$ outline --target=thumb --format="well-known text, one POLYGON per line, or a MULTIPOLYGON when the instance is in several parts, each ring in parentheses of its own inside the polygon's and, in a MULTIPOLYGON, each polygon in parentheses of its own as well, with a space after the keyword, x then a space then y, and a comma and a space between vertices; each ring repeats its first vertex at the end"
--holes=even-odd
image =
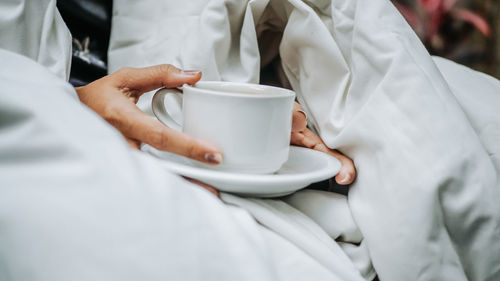
POLYGON ((178 87, 187 84, 193 84, 200 80, 202 75, 201 71, 193 70, 182 70, 170 64, 164 64, 142 68, 124 68, 119 70, 111 75, 118 82, 117 88, 132 91, 139 95, 162 87, 171 88, 178 87))
POLYGON ((307 126, 307 118, 306 113, 302 110, 302 106, 298 103, 294 102, 293 108, 292 119, 292 132, 301 132, 305 130, 307 126))

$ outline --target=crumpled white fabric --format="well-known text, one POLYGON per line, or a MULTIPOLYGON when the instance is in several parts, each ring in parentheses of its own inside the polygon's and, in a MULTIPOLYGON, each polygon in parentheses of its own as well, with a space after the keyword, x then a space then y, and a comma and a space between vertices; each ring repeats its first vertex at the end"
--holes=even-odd
POLYGON ((0 49, 0 59, 5 67, 0 69, 0 188, 0 280, 27 280, 54 281, 78 278, 88 280, 298 280, 365 280, 355 271, 333 272, 286 239, 260 225, 243 209, 227 205, 205 190, 165 170, 153 157, 131 149, 118 132, 88 108, 81 105, 70 85, 35 62, 17 54, 0 49), (347 273, 350 279, 341 278, 347 273))
POLYGON ((372 265, 368 250, 366 244, 360 231, 353 218, 347 202, 347 197, 338 193, 315 190, 305 190, 295 193, 282 199, 282 200, 295 208, 314 221, 331 239, 335 240, 342 250, 348 256, 355 267, 367 280, 372 280, 376 274, 372 265))
POLYGON ((376 275, 372 265, 362 236, 352 218, 345 196, 330 192, 311 190, 305 190, 280 199, 243 198, 228 194, 222 194, 221 198, 226 203, 240 207, 248 211, 259 223, 296 246, 313 259, 337 276, 342 280, 357 280, 361 274, 366 280, 373 280, 376 275))
MULTIPOLYGON (((80 103, 73 88, 62 79, 59 71, 54 71, 52 60, 35 61, 27 56, 26 49, 18 49, 19 54, 0 48, 0 134, 0 280, 70 280, 76 277, 91 280, 334 280, 346 280, 341 276, 350 276, 349 280, 364 280, 355 270, 332 271, 281 236, 260 225, 243 209, 223 204, 206 190, 164 170, 155 159, 129 148, 120 133, 80 103)), ((49 49, 33 44, 30 50, 39 50, 38 58, 48 58, 57 53, 61 59, 68 58, 69 46, 52 45, 49 49)), ((48 3, 18 0, 20 4, 19 18, 48 3)), ((66 30, 62 22, 56 22, 56 27, 48 31, 47 38, 55 38, 53 33, 66 30)), ((35 13, 30 23, 53 22, 50 18, 35 13)), ((27 25, 23 32, 30 32, 35 27, 27 25)), ((19 33, 19 38, 28 38, 27 34, 19 33)), ((310 219, 303 217, 310 225, 315 223, 310 219)), ((352 267, 348 259, 344 257, 345 262, 352 267)), ((59 66, 62 61, 53 61, 59 66)))
POLYGON ((65 24, 56 7, 56 0, 45 1, 11 0, 0 1, 0 49, 8 50, 28 57, 38 62, 63 79, 68 80, 71 62, 71 36, 65 24))
POLYGON ((353 159, 357 166, 358 176, 349 193, 348 200, 351 213, 363 236, 374 266, 381 280, 500 280, 500 240, 499 167, 498 162, 500 122, 499 103, 500 83, 496 79, 482 75, 440 59, 434 62, 409 26, 389 1, 381 0, 223 0, 201 1, 115 0, 113 26, 109 55, 111 70, 126 66, 140 66, 162 63, 171 63, 186 69, 201 69, 205 80, 221 80, 259 82, 260 60, 277 51, 270 48, 276 44, 261 43, 260 54, 258 38, 262 31, 269 30, 282 35, 279 51, 285 73, 310 119, 310 124, 330 147, 338 149, 353 159))

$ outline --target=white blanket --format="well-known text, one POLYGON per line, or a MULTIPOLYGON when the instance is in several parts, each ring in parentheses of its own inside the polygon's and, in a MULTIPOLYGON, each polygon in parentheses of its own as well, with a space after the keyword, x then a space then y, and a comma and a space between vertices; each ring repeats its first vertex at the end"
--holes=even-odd
MULTIPOLYGON (((297 237, 310 245, 316 245, 316 255, 320 254, 326 264, 321 263, 312 255, 305 254, 301 248, 259 224, 243 209, 225 205, 208 191, 164 170, 154 158, 130 149, 120 134, 94 113, 80 104, 71 86, 41 66, 22 56, 0 49, 0 59, 5 67, 0 68, 0 188, 0 280, 64 281, 77 279, 86 280, 218 280, 344 280, 363 281, 361 275, 343 252, 334 247, 333 240, 322 241, 318 238, 297 237), (326 243, 330 249, 320 248, 326 243)), ((297 217, 297 222, 315 225, 308 217, 297 217)), ((295 222, 292 217, 287 223, 295 222)))
MULTIPOLYGON (((243 209, 224 204, 205 190, 165 171, 156 160, 142 153, 131 150, 118 132, 94 113, 80 103, 73 88, 60 77, 68 76, 65 67, 53 67, 66 65, 70 47, 57 41, 36 41, 38 30, 52 38, 67 28, 60 21, 53 2, 13 0, 0 3, 0 11, 11 9, 13 21, 22 26, 15 37, 10 32, 0 33, 0 62, 0 189, 0 280, 28 280, 41 281, 76 280, 228 280, 363 280, 356 266, 311 219, 295 211, 296 216, 283 221, 275 220, 274 225, 307 224, 316 236, 312 237, 296 235, 295 244, 259 224, 243 209), (16 38, 25 38, 29 44, 22 49, 16 38), (31 56, 29 50, 34 51, 38 56, 31 56)), ((0 21, 0 30, 6 30, 13 25, 0 21)), ((284 215, 293 208, 278 208, 284 215)), ((69 34, 62 32, 63 38, 69 38, 69 34)), ((359 241, 359 235, 349 241, 359 241)), ((350 255, 355 256, 357 251, 350 251, 350 255)), ((362 266, 370 268, 369 261, 362 266)))
MULTIPOLYGON (((363 236, 374 266, 381 280, 500 280, 500 159, 500 81, 440 59, 434 62, 411 29, 389 1, 383 0, 194 0, 186 1, 164 0, 115 0, 112 37, 109 55, 112 70, 125 66, 142 66, 161 63, 171 63, 186 69, 202 69, 206 80, 222 80, 259 82, 260 60, 279 52, 285 73, 310 119, 310 124, 330 147, 338 149, 353 159, 357 166, 358 176, 349 193, 349 208, 363 236), (258 39, 267 31, 282 35, 281 43, 276 36, 261 42, 260 53, 258 39)), ((239 204, 247 208, 262 223, 266 217, 251 201, 238 200, 239 204)), ((265 225, 279 233, 279 226, 272 221, 265 225)), ((317 214, 308 214, 317 221, 328 220, 317 214)), ((262 204, 263 209, 273 208, 262 204)))
MULTIPOLYGON (((8 50, 28 57, 47 67, 52 72, 64 79, 68 80, 71 61, 71 37, 65 24, 56 7, 56 0, 30 1, 29 3, 19 0, 9 0, 0 2, 0 49, 8 50)), ((4 65, 1 67, 8 67, 4 65)))

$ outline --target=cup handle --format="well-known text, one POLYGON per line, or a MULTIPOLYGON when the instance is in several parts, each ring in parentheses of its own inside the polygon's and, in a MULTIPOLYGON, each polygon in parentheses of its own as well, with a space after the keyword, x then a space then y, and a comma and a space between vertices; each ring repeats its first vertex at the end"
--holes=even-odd
POLYGON ((176 89, 164 88, 157 91, 154 95, 152 101, 152 109, 155 116, 165 125, 173 129, 178 131, 182 131, 182 126, 173 119, 170 115, 166 109, 165 104, 165 97, 170 94, 181 95, 183 91, 176 89))

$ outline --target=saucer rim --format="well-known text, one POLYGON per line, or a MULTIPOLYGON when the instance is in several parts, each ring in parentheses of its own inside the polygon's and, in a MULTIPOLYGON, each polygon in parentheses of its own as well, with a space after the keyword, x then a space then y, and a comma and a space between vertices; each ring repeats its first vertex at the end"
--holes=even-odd
POLYGON ((186 163, 181 163, 167 159, 155 154, 156 149, 146 144, 143 146, 143 150, 157 159, 168 169, 173 172, 185 176, 201 180, 225 181, 237 184, 241 183, 246 184, 250 182, 257 184, 266 184, 270 185, 287 183, 306 182, 314 183, 334 176, 338 173, 341 167, 340 161, 334 157, 322 152, 298 146, 290 146, 290 153, 299 153, 304 152, 319 158, 325 158, 327 164, 318 170, 294 174, 252 174, 228 172, 189 165, 186 163))

